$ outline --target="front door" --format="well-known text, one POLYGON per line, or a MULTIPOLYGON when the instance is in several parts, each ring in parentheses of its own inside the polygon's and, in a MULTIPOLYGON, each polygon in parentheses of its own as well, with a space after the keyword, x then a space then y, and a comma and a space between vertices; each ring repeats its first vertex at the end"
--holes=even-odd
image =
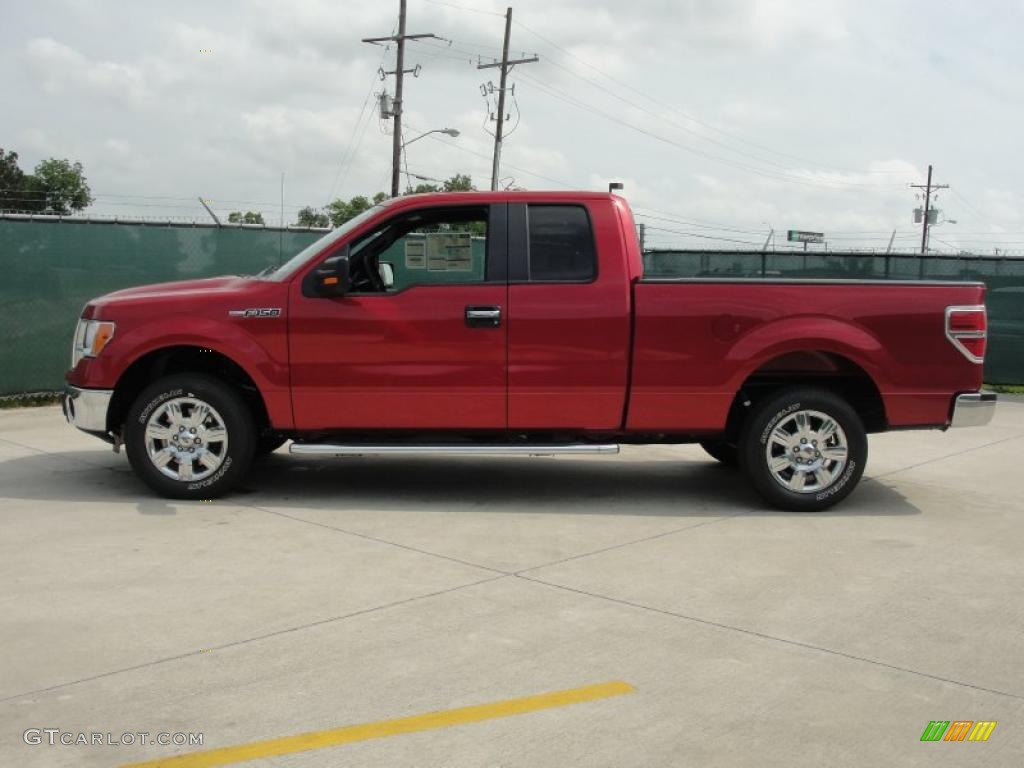
POLYGON ((401 211, 349 244, 353 288, 341 298, 303 297, 300 280, 293 281, 289 309, 289 338, 293 412, 297 429, 459 429, 504 430, 506 426, 507 280, 506 208, 502 205, 436 206, 401 211))

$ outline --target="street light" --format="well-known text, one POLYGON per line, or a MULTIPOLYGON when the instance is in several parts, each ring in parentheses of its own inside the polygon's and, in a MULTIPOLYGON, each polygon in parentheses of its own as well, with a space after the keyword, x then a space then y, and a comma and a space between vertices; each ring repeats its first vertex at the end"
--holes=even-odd
POLYGON ((457 138, 460 134, 459 129, 449 128, 442 129, 433 129, 425 132, 407 141, 403 141, 401 145, 405 168, 405 172, 407 179, 407 190, 411 190, 410 174, 408 168, 407 155, 405 148, 412 143, 431 134, 438 133, 442 133, 454 138, 457 138))
POLYGON ((443 133, 454 138, 460 136, 460 130, 452 128, 445 128, 443 129, 433 129, 425 132, 409 140, 402 143, 403 148, 416 141, 428 135, 435 133, 443 133))

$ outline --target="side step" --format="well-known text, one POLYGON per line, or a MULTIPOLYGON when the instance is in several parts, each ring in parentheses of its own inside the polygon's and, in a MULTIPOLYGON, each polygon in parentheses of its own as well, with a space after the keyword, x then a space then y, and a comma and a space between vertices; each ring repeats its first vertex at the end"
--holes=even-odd
POLYGON ((402 455, 458 455, 481 456, 537 456, 615 454, 619 453, 619 444, 500 444, 416 444, 386 443, 368 444, 346 443, 339 444, 323 443, 292 443, 288 451, 293 454, 331 456, 402 455))

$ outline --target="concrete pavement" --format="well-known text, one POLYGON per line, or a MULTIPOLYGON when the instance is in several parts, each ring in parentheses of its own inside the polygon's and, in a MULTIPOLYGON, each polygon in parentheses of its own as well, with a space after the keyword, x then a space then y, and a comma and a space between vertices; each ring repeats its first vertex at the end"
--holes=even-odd
POLYGON ((1024 762, 1024 473, 1024 403, 1004 403, 989 428, 873 435, 865 482, 833 511, 814 515, 766 511, 737 474, 707 459, 698 447, 627 448, 618 459, 300 459, 280 452, 257 464, 244 491, 208 504, 154 499, 107 446, 66 426, 55 407, 0 412, 0 648, 0 766, 110 766, 188 752, 197 748, 152 745, 58 746, 24 744, 27 728, 58 728, 65 732, 202 732, 208 749, 620 680, 636 687, 629 695, 497 719, 250 761, 249 766, 713 766, 1018 765, 1024 762), (986 743, 920 743, 922 731, 934 720, 997 720, 986 743))

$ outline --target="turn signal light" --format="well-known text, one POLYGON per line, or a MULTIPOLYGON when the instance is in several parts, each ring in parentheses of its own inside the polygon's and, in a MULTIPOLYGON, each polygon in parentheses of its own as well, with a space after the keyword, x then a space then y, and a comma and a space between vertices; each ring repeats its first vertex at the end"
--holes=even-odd
POLYGON ((100 322, 95 333, 91 347, 91 356, 95 357, 99 354, 109 341, 113 335, 114 331, 114 324, 110 322, 100 322))
POLYGON ((972 306, 951 306, 946 308, 946 336, 954 346, 972 362, 979 364, 983 362, 987 344, 987 316, 985 307, 981 304, 972 306))

